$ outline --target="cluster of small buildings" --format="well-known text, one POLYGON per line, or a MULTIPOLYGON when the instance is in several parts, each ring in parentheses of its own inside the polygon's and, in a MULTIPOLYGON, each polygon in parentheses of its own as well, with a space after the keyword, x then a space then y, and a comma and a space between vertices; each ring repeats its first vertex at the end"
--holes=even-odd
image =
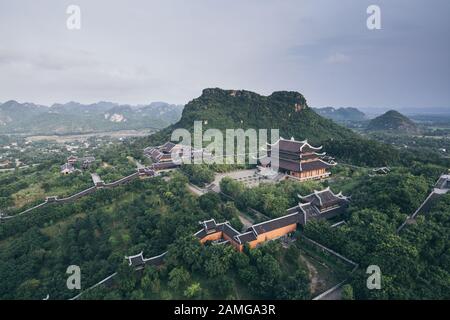
MULTIPOLYGON (((7 159, 3 161, 0 161, 0 168, 9 167, 11 165, 11 161, 7 159)), ((0 160, 2 159, 0 156, 0 160)))
POLYGON ((19 167, 25 163, 20 159, 24 159, 23 158, 22 154, 27 152, 29 150, 29 146, 25 143, 26 144, 14 142, 9 145, 0 146, 0 169, 9 169, 19 167))
POLYGON ((148 147, 144 149, 144 155, 148 158, 153 162, 153 168, 156 170, 162 170, 173 169, 179 167, 184 161, 189 160, 192 164, 192 160, 198 157, 204 158, 205 157, 211 157, 211 154, 206 151, 202 149, 196 149, 186 145, 171 143, 173 142, 167 142, 162 145, 155 147, 148 147))
POLYGON ((82 157, 79 158, 73 155, 72 155, 67 158, 67 162, 63 165, 62 164, 61 169, 60 171, 63 175, 70 174, 76 171, 75 165, 79 163, 81 164, 82 169, 88 169, 91 164, 95 162, 96 158, 92 156, 82 157))
POLYGON ((344 212, 348 205, 349 201, 349 197, 343 196, 342 193, 336 194, 331 191, 329 187, 321 191, 315 191, 311 194, 306 196, 299 196, 301 202, 296 206, 287 210, 287 214, 284 216, 253 225, 242 233, 234 229, 229 222, 218 223, 213 219, 207 221, 201 222, 202 227, 195 235, 202 244, 210 241, 219 244, 230 244, 239 251, 242 251, 245 245, 254 248, 263 243, 283 237, 296 231, 299 225, 304 225, 309 221, 313 219, 329 219, 344 212))
POLYGON ((309 144, 307 140, 301 141, 296 141, 293 137, 290 140, 281 138, 277 142, 267 145, 267 156, 259 160, 259 167, 276 169, 287 174, 289 176, 302 181, 322 179, 327 177, 330 175, 329 168, 337 164, 333 161, 329 162, 325 161, 326 153, 320 152, 323 146, 315 147, 309 144))

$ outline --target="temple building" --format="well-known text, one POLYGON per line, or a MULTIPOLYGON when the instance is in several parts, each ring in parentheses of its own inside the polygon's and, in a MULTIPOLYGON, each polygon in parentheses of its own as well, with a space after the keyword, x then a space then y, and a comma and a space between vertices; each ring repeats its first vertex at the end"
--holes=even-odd
POLYGON ((175 144, 171 142, 166 142, 166 143, 160 146, 156 147, 149 147, 144 149, 144 155, 151 159, 154 163, 161 163, 165 162, 168 163, 173 162, 172 159, 172 152, 178 152, 179 147, 175 144))
POLYGON ((76 156, 72 155, 67 158, 67 163, 71 165, 73 165, 77 163, 78 162, 78 158, 76 156))
POLYGON ((156 176, 156 174, 155 170, 152 166, 150 167, 142 167, 138 168, 138 174, 140 178, 143 178, 156 176))
POLYGON ((202 149, 197 149, 187 146, 180 144, 176 144, 171 142, 167 142, 161 146, 155 147, 148 147, 144 149, 144 155, 152 161, 154 170, 166 170, 175 168, 179 166, 186 160, 192 160, 196 157, 202 157, 211 156, 209 153, 202 149), (174 155, 177 159, 172 159, 174 155))
POLYGON ((304 223, 312 219, 329 219, 340 214, 344 213, 350 201, 350 197, 345 196, 341 193, 336 194, 328 187, 321 191, 317 191, 305 196, 298 195, 300 202, 298 205, 292 208, 288 209, 288 213, 296 212, 301 213, 304 219, 304 223))
POLYGON ((66 175, 73 173, 75 170, 74 166, 73 165, 69 163, 64 163, 66 164, 62 165, 60 170, 61 174, 66 175))
POLYGON ((96 160, 95 157, 91 156, 87 156, 78 158, 77 156, 72 155, 67 158, 67 162, 66 163, 73 166, 77 164, 77 163, 81 163, 83 169, 88 169, 91 164, 95 163, 96 160))
POLYGON ((337 164, 334 162, 327 162, 322 159, 326 153, 324 152, 320 153, 322 147, 315 147, 309 144, 307 140, 301 141, 297 141, 292 138, 289 140, 281 138, 273 144, 268 144, 268 148, 267 150, 268 156, 260 160, 260 165, 263 167, 270 167, 275 170, 275 164, 274 158, 278 152, 278 169, 292 177, 296 178, 302 181, 320 179, 328 177, 330 175, 329 168, 337 164))
POLYGON ((281 217, 256 224, 250 227, 242 233, 234 229, 229 222, 218 223, 213 219, 201 222, 202 229, 195 234, 199 241, 203 244, 209 241, 218 244, 230 244, 239 251, 242 251, 245 245, 254 248, 263 243, 286 236, 296 231, 299 225, 303 225, 312 219, 328 219, 344 212, 348 206, 349 198, 342 195, 342 193, 335 194, 328 188, 321 191, 316 191, 308 196, 299 196, 301 201, 298 205, 287 210, 286 215, 281 217))

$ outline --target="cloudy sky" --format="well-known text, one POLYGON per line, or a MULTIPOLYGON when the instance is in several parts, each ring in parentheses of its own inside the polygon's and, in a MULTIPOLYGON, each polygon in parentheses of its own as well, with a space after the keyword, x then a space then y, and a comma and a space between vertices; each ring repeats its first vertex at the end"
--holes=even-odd
POLYGON ((202 88, 211 87, 252 90, 265 95, 278 90, 294 90, 303 93, 311 106, 352 106, 364 108, 417 108, 450 107, 450 0, 229 0, 225 1, 209 0, 141 0, 125 1, 103 0, 0 0, 0 101, 14 100, 48 104, 73 100, 86 103, 104 100, 122 103, 137 104, 160 100, 175 103, 185 103, 201 94, 202 88), (372 4, 380 5, 382 30, 369 30, 366 25, 367 7, 372 4), (81 10, 81 30, 67 30, 67 6, 77 4, 81 10))

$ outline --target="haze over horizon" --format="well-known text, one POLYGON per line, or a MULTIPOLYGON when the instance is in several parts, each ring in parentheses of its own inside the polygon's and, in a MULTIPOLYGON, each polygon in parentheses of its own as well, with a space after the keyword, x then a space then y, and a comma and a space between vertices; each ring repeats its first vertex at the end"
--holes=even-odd
POLYGON ((2 43, 0 50, 0 101, 14 100, 46 105, 75 101, 86 104, 102 101, 110 101, 122 104, 147 104, 154 101, 183 104, 200 95, 203 88, 245 89, 269 96, 273 91, 288 90, 301 92, 312 107, 357 107, 364 111, 407 107, 413 109, 450 107, 450 44, 448 40, 450 1, 436 0, 431 4, 425 0, 371 1, 294 0, 284 1, 228 1, 224 3, 202 0, 188 3, 180 0, 166 1, 136 1, 132 4, 102 0, 92 1, 10 1, 0 0, 0 36, 2 43), (367 8, 371 3, 381 7, 382 30, 371 30, 366 28, 367 8), (66 9, 71 3, 81 7, 81 30, 68 30, 66 9))

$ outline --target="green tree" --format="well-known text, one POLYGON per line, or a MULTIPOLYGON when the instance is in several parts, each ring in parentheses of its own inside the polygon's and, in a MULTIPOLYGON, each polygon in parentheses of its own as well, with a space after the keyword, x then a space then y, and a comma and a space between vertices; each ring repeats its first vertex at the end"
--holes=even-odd
POLYGON ((182 267, 177 267, 172 270, 169 274, 169 281, 168 283, 171 288, 177 290, 181 290, 189 281, 191 277, 188 271, 182 267))
POLYGON ((342 292, 341 296, 342 300, 354 300, 354 298, 353 287, 349 284, 345 284, 342 288, 342 292))
POLYGON ((200 298, 202 293, 202 289, 200 283, 196 282, 187 287, 187 288, 184 292, 184 296, 190 299, 193 299, 200 298))

